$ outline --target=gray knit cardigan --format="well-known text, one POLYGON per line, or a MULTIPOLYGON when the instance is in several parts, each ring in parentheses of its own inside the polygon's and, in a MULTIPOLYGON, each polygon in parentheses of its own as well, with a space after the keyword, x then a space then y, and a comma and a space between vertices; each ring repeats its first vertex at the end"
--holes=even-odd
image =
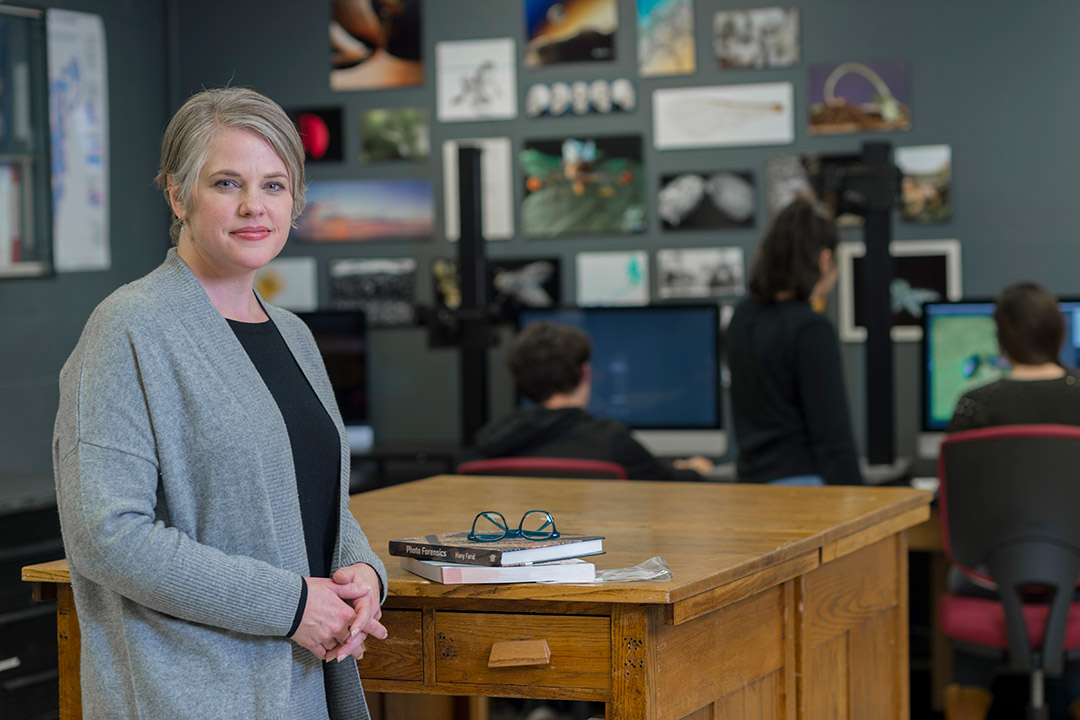
MULTIPOLYGON (((284 421, 273 398, 233 332, 174 248, 161 267, 114 292, 95 309, 60 376, 60 400, 53 441, 54 468, 60 517, 82 637, 81 682, 85 719, 324 719, 322 662, 286 637, 298 605, 303 577, 309 573, 290 445, 284 421)), ((362 561, 375 567, 386 589, 386 571, 347 507, 350 454, 345 432, 319 352, 306 326, 291 313, 263 304, 337 427, 341 451, 341 508, 334 568, 362 561)), ((328 701, 332 719, 367 720, 368 714, 354 660, 329 663, 328 701)))

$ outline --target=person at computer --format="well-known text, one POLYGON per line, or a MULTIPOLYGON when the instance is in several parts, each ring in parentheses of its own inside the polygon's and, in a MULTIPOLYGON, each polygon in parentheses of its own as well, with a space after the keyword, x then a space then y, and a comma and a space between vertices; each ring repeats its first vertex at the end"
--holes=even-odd
MULTIPOLYGON (((1034 282, 1020 282, 1002 288, 995 301, 994 317, 1000 351, 1009 364, 1007 376, 968 391, 960 399, 947 429, 951 432, 1004 425, 1049 423, 1080 426, 1080 371, 1060 365, 1059 357, 1066 334, 1065 322, 1054 295, 1034 282)), ((953 683, 946 687, 946 719, 981 720, 986 717, 992 704, 991 686, 997 670, 997 661, 953 648, 953 683)), ((1080 662, 1072 661, 1065 665, 1065 686, 1072 703, 1069 708, 1071 718, 1080 720, 1080 662)), ((957 570, 951 569, 948 583, 953 592, 984 597, 997 597, 993 590, 976 584, 957 570)))
POLYGON ((319 350, 302 320, 263 301, 254 290, 255 274, 282 250, 293 222, 304 208, 304 150, 297 130, 278 104, 251 89, 206 89, 185 101, 164 130, 158 179, 173 215, 171 248, 159 268, 111 293, 95 308, 60 374, 53 457, 59 515, 81 633, 82 712, 84 718, 369 718, 356 664, 368 636, 386 638, 379 606, 387 588, 386 571, 348 508, 349 446, 319 350))
POLYGON ((838 336, 831 322, 818 311, 837 282, 836 250, 838 238, 835 224, 806 199, 796 199, 779 213, 759 244, 749 283, 749 297, 736 306, 725 339, 731 379, 731 397, 735 435, 738 448, 737 469, 739 481, 805 485, 862 483, 845 394, 838 336))
POLYGON ((634 438, 628 428, 615 420, 594 417, 586 411, 590 396, 592 344, 587 335, 577 328, 547 321, 536 321, 525 326, 511 344, 506 362, 521 392, 536 404, 516 409, 505 417, 482 428, 477 435, 477 450, 483 457, 558 457, 609 461, 622 465, 630 479, 697 481, 713 470, 713 462, 702 456, 676 460, 670 464, 656 458, 634 438))

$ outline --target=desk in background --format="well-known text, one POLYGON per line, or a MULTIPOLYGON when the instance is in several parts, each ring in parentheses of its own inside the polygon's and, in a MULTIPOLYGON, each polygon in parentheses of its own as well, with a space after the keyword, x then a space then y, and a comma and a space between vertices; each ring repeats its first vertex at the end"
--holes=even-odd
MULTIPOLYGON (((809 488, 719 484, 559 480, 521 478, 442 476, 353 496, 351 508, 389 568, 389 593, 383 619, 391 634, 386 642, 371 641, 360 671, 367 689, 379 692, 578 699, 604 702, 608 720, 660 720, 720 718, 848 718, 903 719, 909 716, 906 529, 928 519, 931 494, 904 488, 833 487, 809 488), (604 534, 607 554, 594 558, 599 568, 628 567, 657 554, 665 557, 675 576, 672 581, 578 585, 537 584, 453 586, 430 583, 401 569, 385 550, 388 538, 465 528, 478 510, 496 509, 508 516, 538 507, 552 511, 560 530, 604 534), (487 667, 493 643, 544 638, 552 651, 549 663, 528 667, 487 667)), ((65 567, 60 563, 25 568, 23 577, 41 589, 58 582, 61 622, 62 718, 78 718, 78 638, 65 567)))

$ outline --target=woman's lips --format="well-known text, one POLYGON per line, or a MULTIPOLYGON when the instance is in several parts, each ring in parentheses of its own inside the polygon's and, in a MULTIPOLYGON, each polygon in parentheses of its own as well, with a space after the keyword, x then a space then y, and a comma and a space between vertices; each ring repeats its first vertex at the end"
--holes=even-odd
POLYGON ((270 229, 263 226, 253 226, 238 229, 231 232, 232 235, 248 240, 259 240, 264 239, 270 235, 270 229))

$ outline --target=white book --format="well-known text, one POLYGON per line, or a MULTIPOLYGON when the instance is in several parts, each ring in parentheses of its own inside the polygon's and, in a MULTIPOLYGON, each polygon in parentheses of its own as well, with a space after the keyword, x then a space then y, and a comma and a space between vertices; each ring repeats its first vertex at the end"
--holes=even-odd
POLYGON ((400 557, 400 564, 402 568, 435 582, 446 584, 468 584, 534 582, 579 583, 595 581, 595 565, 578 558, 572 558, 539 563, 505 566, 486 566, 423 560, 410 557, 400 557))

